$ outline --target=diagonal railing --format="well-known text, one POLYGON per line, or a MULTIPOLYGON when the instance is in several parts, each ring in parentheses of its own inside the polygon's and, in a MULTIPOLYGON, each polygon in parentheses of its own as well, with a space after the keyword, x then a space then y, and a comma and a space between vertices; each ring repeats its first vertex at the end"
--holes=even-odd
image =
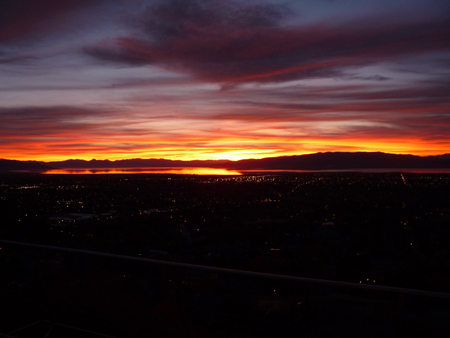
POLYGON ((7 258, 3 264, 4 274, 1 295, 5 304, 11 307, 16 315, 24 317, 23 324, 2 334, 6 337, 31 337, 26 331, 35 322, 46 323, 56 330, 42 330, 50 337, 59 337, 64 326, 78 332, 80 337, 88 334, 100 336, 146 336, 150 332, 156 336, 229 336, 256 337, 277 335, 306 337, 323 336, 332 331, 352 336, 352 332, 368 334, 397 335, 401 332, 415 331, 434 332, 435 336, 450 330, 449 293, 300 277, 207 266, 30 243, 0 240, 3 255, 7 258))
POLYGON ((395 287, 367 284, 363 284, 347 282, 328 280, 276 274, 258 272, 208 266, 185 263, 131 256, 84 250, 45 245, 5 240, 0 240, 0 244, 12 245, 42 250, 47 250, 63 252, 72 254, 93 256, 104 258, 164 266, 177 268, 197 270, 206 272, 236 275, 268 279, 303 283, 326 286, 370 290, 384 292, 390 292, 398 294, 405 294, 450 299, 450 294, 446 293, 395 287))

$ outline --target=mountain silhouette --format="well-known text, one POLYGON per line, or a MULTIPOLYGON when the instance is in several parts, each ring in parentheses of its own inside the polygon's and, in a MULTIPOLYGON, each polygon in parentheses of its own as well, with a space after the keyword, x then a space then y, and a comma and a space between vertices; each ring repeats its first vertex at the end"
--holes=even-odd
POLYGON ((22 161, 14 160, 0 159, 0 172, 23 171, 44 171, 48 170, 53 169, 53 168, 43 162, 35 161, 22 161))
POLYGON ((107 160, 80 160, 72 159, 64 161, 50 162, 26 161, 20 161, 0 159, 0 172, 15 171, 45 171, 53 168, 68 169, 85 169, 90 168, 94 169, 131 168, 174 167, 198 167, 223 168, 237 170, 337 170, 372 169, 429 169, 450 168, 450 154, 431 156, 401 155, 378 152, 327 152, 311 154, 257 159, 249 159, 236 161, 224 160, 196 160, 190 161, 159 159, 143 159, 139 158, 113 161, 107 160))
POLYGON ((230 168, 244 170, 261 169, 268 170, 272 169, 283 170, 334 170, 357 169, 369 169, 434 168, 450 168, 450 156, 446 155, 432 156, 423 157, 412 155, 401 155, 377 152, 357 152, 353 153, 347 152, 327 152, 304 155, 292 156, 288 156, 255 160, 242 160, 237 162, 230 168))

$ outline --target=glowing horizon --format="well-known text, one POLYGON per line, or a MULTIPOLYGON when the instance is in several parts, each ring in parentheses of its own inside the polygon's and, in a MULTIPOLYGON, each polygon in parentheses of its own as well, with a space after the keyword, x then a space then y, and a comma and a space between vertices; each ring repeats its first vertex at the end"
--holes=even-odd
POLYGON ((416 151, 411 151, 406 145, 396 142, 383 142, 378 141, 364 146, 352 146, 357 142, 361 144, 362 140, 350 140, 344 143, 340 149, 334 145, 332 141, 324 142, 322 146, 317 148, 317 150, 303 151, 274 151, 270 149, 264 150, 258 149, 253 152, 252 149, 243 149, 231 151, 225 151, 214 153, 201 151, 189 150, 181 151, 177 149, 161 151, 135 151, 130 154, 116 153, 112 153, 106 152, 101 155, 97 153, 88 154, 76 153, 71 154, 51 155, 17 155, 13 152, 10 153, 4 152, 2 158, 13 160, 50 162, 70 160, 108 160, 112 161, 138 158, 147 159, 159 159, 188 161, 199 160, 224 160, 237 161, 247 159, 260 159, 274 157, 300 155, 312 154, 322 152, 379 152, 402 155, 431 156, 438 155, 442 155, 450 152, 446 147, 439 149, 429 149, 426 144, 417 144, 416 151), (327 145, 333 146, 327 149, 327 145))

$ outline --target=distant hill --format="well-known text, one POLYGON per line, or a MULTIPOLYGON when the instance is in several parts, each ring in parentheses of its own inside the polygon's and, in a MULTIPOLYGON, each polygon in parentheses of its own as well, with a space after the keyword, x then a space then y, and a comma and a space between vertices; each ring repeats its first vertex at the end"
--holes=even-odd
POLYGON ((236 161, 221 160, 217 161, 210 160, 204 161, 199 160, 189 161, 158 159, 134 159, 113 161, 105 160, 93 160, 89 161, 77 160, 70 160, 59 162, 49 162, 48 164, 57 168, 140 168, 163 167, 200 167, 223 168, 238 170, 328 170, 362 169, 417 168, 450 168, 450 154, 435 156, 422 157, 413 155, 400 155, 377 152, 328 152, 314 154, 257 159, 252 159, 236 161))
POLYGON ((48 170, 53 169, 53 168, 46 164, 42 162, 34 161, 20 161, 14 160, 0 159, 0 172, 4 172, 25 171, 44 171, 48 170))
POLYGON ((106 160, 70 160, 55 162, 19 161, 0 159, 0 171, 37 171, 58 168, 64 169, 69 168, 74 169, 97 168, 101 169, 116 168, 141 168, 164 167, 199 167, 222 168, 237 170, 328 170, 373 169, 427 169, 450 168, 450 154, 423 157, 412 155, 400 155, 377 152, 327 152, 304 155, 287 156, 259 159, 251 159, 236 161, 223 160, 189 161, 158 159, 133 159, 112 161, 106 160))
POLYGON ((230 168, 244 170, 261 169, 268 170, 272 169, 285 170, 334 170, 357 169, 373 169, 416 168, 450 168, 450 158, 449 154, 444 155, 423 157, 412 155, 400 155, 377 152, 356 152, 352 153, 346 152, 329 152, 325 153, 320 153, 304 155, 260 159, 258 160, 242 160, 234 163, 230 168))

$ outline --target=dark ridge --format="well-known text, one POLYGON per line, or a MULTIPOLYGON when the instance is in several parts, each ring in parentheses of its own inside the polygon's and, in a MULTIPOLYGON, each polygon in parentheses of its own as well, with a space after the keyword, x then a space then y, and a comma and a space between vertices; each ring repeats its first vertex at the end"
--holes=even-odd
POLYGON ((240 160, 235 162, 226 160, 213 161, 209 160, 204 161, 200 160, 189 161, 158 159, 134 159, 113 161, 105 160, 93 160, 89 161, 77 160, 71 160, 59 162, 51 162, 48 164, 58 168, 133 168, 156 167, 203 167, 224 168, 238 170, 268 170, 272 169, 277 170, 318 170, 367 169, 371 168, 376 169, 403 168, 450 168, 450 154, 434 156, 423 157, 412 155, 400 155, 377 152, 357 152, 353 153, 345 152, 328 152, 314 154, 257 159, 240 160))
POLYGON ((42 162, 34 161, 20 161, 14 160, 0 159, 0 172, 26 171, 42 171, 49 170, 53 169, 53 168, 46 164, 42 162))
POLYGON ((309 170, 325 170, 360 169, 418 168, 450 168, 450 156, 444 155, 423 157, 412 155, 400 155, 377 152, 358 152, 354 153, 342 152, 326 153, 320 153, 304 155, 259 159, 261 160, 242 160, 237 162, 229 168, 238 169, 260 169, 309 170))
POLYGON ((358 169, 426 169, 450 168, 450 154, 421 157, 414 155, 400 155, 378 152, 328 152, 303 155, 287 156, 259 159, 250 159, 237 161, 221 160, 196 160, 190 161, 159 159, 130 159, 113 161, 107 160, 92 160, 88 161, 72 159, 68 160, 48 163, 33 161, 0 160, 0 171, 4 172, 11 171, 34 171, 47 170, 55 168, 70 168, 75 169, 80 168, 141 168, 164 167, 199 167, 222 168, 237 170, 335 170, 358 169))

